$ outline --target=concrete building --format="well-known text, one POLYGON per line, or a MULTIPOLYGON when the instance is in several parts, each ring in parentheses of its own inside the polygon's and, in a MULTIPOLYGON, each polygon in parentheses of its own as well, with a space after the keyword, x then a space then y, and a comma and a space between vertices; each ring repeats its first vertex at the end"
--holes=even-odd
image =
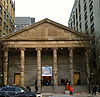
POLYGON ((23 86, 25 85, 29 85, 34 86, 35 84, 36 78, 37 80, 37 85, 40 89, 42 85, 47 85, 46 82, 50 81, 54 82, 49 84, 52 85, 57 86, 61 84, 61 78, 68 78, 68 79, 71 83, 72 84, 79 84, 86 85, 87 83, 87 79, 85 69, 86 71, 86 66, 88 63, 84 54, 88 51, 85 49, 89 47, 90 40, 89 37, 82 33, 80 33, 65 26, 48 19, 44 19, 27 27, 9 35, 4 37, 3 38, 2 40, 6 47, 4 54, 5 59, 4 66, 4 84, 10 84, 10 85, 14 84, 23 86))
POLYGON ((34 23, 35 23, 35 18, 25 17, 15 17, 15 31, 16 31, 23 28, 24 27, 31 25, 34 23))
POLYGON ((68 24, 69 27, 79 31, 80 32, 82 32, 89 36, 91 36, 93 40, 93 42, 92 40, 93 44, 99 39, 96 49, 97 53, 96 53, 98 57, 97 58, 97 62, 100 66, 100 38, 99 40, 100 36, 100 0, 75 0, 75 2, 73 6, 71 14, 69 19, 68 24))
POLYGON ((0 36, 2 36, 10 33, 14 31, 14 27, 15 15, 15 3, 11 0, 0 0, 0 36))

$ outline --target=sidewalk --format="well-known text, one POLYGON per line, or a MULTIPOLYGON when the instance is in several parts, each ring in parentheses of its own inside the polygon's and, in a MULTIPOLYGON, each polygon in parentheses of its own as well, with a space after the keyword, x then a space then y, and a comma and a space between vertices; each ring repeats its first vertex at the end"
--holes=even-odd
POLYGON ((68 95, 63 93, 42 93, 42 97, 100 97, 100 93, 96 93, 98 94, 95 96, 92 95, 87 93, 74 93, 73 96, 68 95))
POLYGON ((97 93, 96 96, 91 95, 93 94, 85 93, 74 93, 74 97, 100 97, 100 93, 97 93))

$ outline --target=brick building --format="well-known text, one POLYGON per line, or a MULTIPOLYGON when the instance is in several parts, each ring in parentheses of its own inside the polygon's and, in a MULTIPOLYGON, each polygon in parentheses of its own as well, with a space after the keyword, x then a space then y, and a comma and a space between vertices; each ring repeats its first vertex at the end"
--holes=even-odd
POLYGON ((0 0, 0 37, 10 33, 14 31, 14 27, 15 17, 15 3, 11 0, 0 0))

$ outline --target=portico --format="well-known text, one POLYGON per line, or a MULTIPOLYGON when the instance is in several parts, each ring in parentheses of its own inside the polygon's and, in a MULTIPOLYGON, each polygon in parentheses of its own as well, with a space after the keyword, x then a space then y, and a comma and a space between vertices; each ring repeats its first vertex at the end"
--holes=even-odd
MULTIPOLYGON (((42 67, 45 66, 51 66, 52 68, 52 75, 53 83, 56 87, 60 81, 61 77, 68 78, 71 82, 71 84, 75 84, 74 73, 79 71, 82 75, 85 75, 84 72, 81 73, 81 71, 77 70, 77 66, 76 64, 80 65, 84 65, 85 63, 85 48, 88 48, 89 46, 89 38, 83 34, 73 30, 67 27, 57 23, 53 21, 48 19, 45 19, 32 25, 28 27, 18 31, 10 35, 6 36, 3 38, 3 42, 6 48, 5 51, 4 55, 5 59, 4 68, 5 66, 4 74, 5 78, 4 81, 5 85, 8 84, 16 84, 16 83, 19 78, 19 85, 23 86, 28 84, 33 85, 34 85, 36 78, 37 80, 37 86, 40 87, 41 87, 42 83, 41 84, 42 76, 42 67), (77 58, 81 57, 82 60, 77 59, 77 58), (16 74, 19 74, 20 77, 16 76, 16 74), (80 54, 81 51, 81 56, 80 54)), ((85 83, 86 78, 85 78, 83 83, 85 83)), ((81 80, 84 78, 80 78, 81 80)))

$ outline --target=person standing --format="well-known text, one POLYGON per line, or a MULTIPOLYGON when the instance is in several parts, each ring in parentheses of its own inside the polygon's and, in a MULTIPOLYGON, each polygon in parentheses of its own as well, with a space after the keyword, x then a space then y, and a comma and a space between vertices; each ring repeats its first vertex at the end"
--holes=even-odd
POLYGON ((64 86, 65 84, 65 79, 63 78, 61 78, 61 86, 64 86))
POLYGON ((35 92, 38 92, 37 80, 36 78, 35 83, 35 92))
POLYGON ((65 86, 65 94, 69 94, 67 95, 71 94, 69 92, 70 88, 70 84, 68 82, 65 86))
POLYGON ((92 91, 92 95, 96 95, 97 87, 96 85, 93 85, 92 91))
POLYGON ((31 87, 28 85, 27 84, 26 89, 29 91, 31 91, 31 87))

